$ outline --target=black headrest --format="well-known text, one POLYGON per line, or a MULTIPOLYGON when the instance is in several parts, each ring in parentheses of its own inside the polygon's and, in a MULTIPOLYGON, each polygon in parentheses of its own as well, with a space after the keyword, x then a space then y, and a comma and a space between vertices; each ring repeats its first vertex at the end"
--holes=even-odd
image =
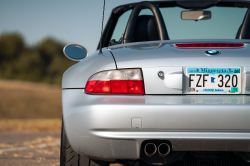
POLYGON ((134 42, 147 41, 149 41, 160 40, 159 35, 157 29, 156 21, 154 16, 146 15, 140 15, 142 16, 138 16, 137 21, 135 28, 134 35, 134 42))

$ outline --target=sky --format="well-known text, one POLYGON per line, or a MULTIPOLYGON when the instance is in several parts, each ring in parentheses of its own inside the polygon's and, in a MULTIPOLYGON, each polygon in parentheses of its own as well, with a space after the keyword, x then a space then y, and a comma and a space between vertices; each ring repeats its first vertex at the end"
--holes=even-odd
MULTIPOLYGON (((101 26, 103 7, 103 0, 23 0, 0 0, 0 34, 8 32, 17 32, 21 34, 28 45, 35 45, 45 38, 50 37, 54 38, 67 44, 79 44, 85 47, 91 55, 96 50, 101 34, 101 26)), ((233 38, 237 30, 242 21, 242 20, 237 19, 238 15, 244 15, 246 9, 244 10, 231 12, 227 9, 219 10, 213 9, 212 17, 220 14, 221 13, 225 13, 238 23, 234 23, 231 19, 226 20, 218 17, 209 22, 204 20, 196 22, 193 21, 191 25, 189 20, 185 26, 180 18, 180 14, 183 9, 174 10, 176 13, 174 17, 170 14, 171 10, 166 10, 162 11, 167 28, 171 39, 188 38, 192 33, 188 30, 195 30, 195 32, 200 31, 199 36, 208 35, 208 31, 214 28, 213 33, 219 27, 226 36, 231 33, 233 38), (224 28, 219 24, 226 25, 227 28, 224 28), (188 27, 186 32, 183 27, 188 27), (230 32, 230 27, 234 32, 230 32), (198 27, 203 26, 202 30, 198 27)), ((106 0, 104 24, 105 25, 113 8, 122 4, 127 3, 137 2, 141 0, 128 0, 124 1, 120 0, 106 0)), ((119 40, 121 32, 119 30, 117 39, 118 37, 119 40)), ((123 25, 126 21, 121 20, 123 25)))
MULTIPOLYGON (((67 44, 79 44, 85 47, 91 55, 96 50, 101 34, 101 26, 103 7, 103 0, 33 0, 0 0, 0 34, 8 32, 17 32, 21 34, 28 45, 34 45, 46 37, 52 37, 67 44)), ((112 9, 115 7, 125 3, 136 2, 136 0, 128 0, 124 1, 118 0, 106 0, 105 16, 104 23, 106 24, 112 9)))

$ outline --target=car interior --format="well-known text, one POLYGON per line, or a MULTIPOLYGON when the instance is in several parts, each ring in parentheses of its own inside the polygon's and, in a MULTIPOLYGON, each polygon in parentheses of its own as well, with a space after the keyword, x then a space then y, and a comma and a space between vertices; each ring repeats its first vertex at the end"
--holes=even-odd
MULTIPOLYGON (((102 39, 103 47, 126 43, 147 41, 164 40, 170 40, 166 27, 162 18, 162 14, 158 7, 175 6, 179 6, 184 8, 193 10, 202 9, 213 6, 225 6, 236 7, 240 6, 241 7, 246 7, 250 5, 242 3, 226 2, 216 2, 218 3, 213 2, 201 4, 193 3, 193 4, 189 2, 189 6, 187 3, 175 1, 176 2, 150 2, 136 3, 125 5, 120 6, 114 9, 113 10, 110 18, 104 31, 102 39), (118 19, 122 14, 131 9, 133 9, 128 21, 124 34, 118 42, 114 39, 110 40, 113 31, 118 19), (144 9, 150 9, 154 15, 139 15, 140 11, 144 9)), ((250 27, 250 13, 249 8, 246 13, 245 17, 242 23, 239 27, 237 32, 235 35, 235 39, 250 39, 250 35, 249 31, 250 27)), ((99 44, 97 48, 99 50, 99 44)))

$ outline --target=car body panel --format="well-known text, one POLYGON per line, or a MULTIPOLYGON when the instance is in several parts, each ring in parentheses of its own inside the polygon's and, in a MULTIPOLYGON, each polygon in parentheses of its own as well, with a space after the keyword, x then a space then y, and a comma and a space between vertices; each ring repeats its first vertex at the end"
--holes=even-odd
POLYGON ((245 67, 244 70, 245 75, 244 78, 244 82, 245 92, 246 94, 250 94, 250 67, 245 67))
MULTIPOLYGON (((137 3, 116 7, 112 12, 98 47, 106 46, 108 48, 102 48, 102 54, 95 53, 67 70, 63 76, 62 89, 63 118, 65 130, 69 143, 78 154, 87 156, 91 159, 113 160, 122 159, 142 159, 143 150, 142 143, 151 140, 168 142, 171 147, 171 151, 211 151, 250 152, 250 94, 250 74, 250 40, 246 39, 203 39, 181 40, 169 40, 138 42, 109 46, 110 38, 118 18, 126 11, 133 8, 137 3), (212 94, 188 94, 186 71, 188 67, 236 67, 240 69, 241 94, 222 94, 218 95, 212 94), (95 73, 115 69, 141 69, 144 85, 145 95, 105 94, 85 93, 84 89, 88 79, 95 73), (237 49, 208 48, 204 49, 178 49, 173 46, 178 43, 245 43, 244 47, 237 49), (205 53, 209 50, 216 50, 221 52, 216 56, 209 56, 205 53), (158 74, 164 72, 163 78, 158 74)), ((223 2, 231 7, 237 5, 246 7, 247 4, 234 3, 234 1, 223 0, 207 1, 174 1, 170 0, 173 6, 180 6, 186 9, 202 9, 211 6, 223 6, 223 2)), ((161 3, 162 7, 169 3, 161 3)), ((103 80, 109 82, 109 77, 103 80)), ((236 1, 240 2, 250 2, 248 1, 236 1)))
POLYGON ((221 51, 221 55, 217 56, 209 56, 205 55, 205 51, 212 49, 178 49, 171 46, 171 44, 182 43, 210 43, 208 42, 217 43, 250 43, 250 40, 229 39, 221 40, 200 40, 180 40, 158 41, 123 44, 109 47, 113 54, 115 58, 117 65, 118 69, 125 68, 134 68, 153 67, 174 66, 172 67, 185 66, 222 66, 249 66, 250 54, 249 55, 250 47, 247 47, 239 49, 213 49, 221 51))
POLYGON ((187 67, 241 67, 242 71, 241 76, 241 85, 242 89, 241 94, 250 94, 248 86, 249 84, 249 74, 245 74, 250 72, 249 68, 250 54, 250 48, 248 44, 250 40, 226 39, 228 40, 179 40, 146 42, 127 44, 117 46, 113 46, 109 48, 114 56, 117 64, 118 69, 129 68, 141 68, 143 73, 146 94, 183 94, 187 93, 188 81, 185 74, 187 67), (178 43, 210 43, 208 42, 219 43, 245 43, 245 47, 237 49, 214 49, 221 52, 221 54, 216 56, 207 56, 204 52, 211 49, 179 49, 174 47, 173 44, 178 43), (168 78, 163 79, 157 76, 159 71, 163 71, 168 78))
POLYGON ((84 88, 86 84, 88 79, 94 74, 100 71, 107 70, 116 69, 116 67, 113 56, 112 55, 108 50, 104 48, 102 53, 100 56, 98 51, 97 51, 90 56, 78 63, 71 67, 64 73, 62 81, 62 87, 63 89, 68 88, 84 88))
POLYGON ((62 91, 63 103, 63 117, 67 135, 70 143, 76 152, 95 158, 116 159, 114 158, 125 159, 139 159, 140 144, 145 140, 154 139, 165 139, 171 141, 173 150, 178 151, 188 150, 193 151, 205 150, 210 151, 216 150, 221 151, 250 151, 250 123, 249 119, 250 115, 250 96, 244 95, 223 95, 223 97, 216 95, 153 95, 139 95, 135 96, 129 95, 91 95, 85 94, 83 89, 68 89, 62 91), (132 118, 142 118, 142 124, 141 128, 132 128, 132 118))
POLYGON ((181 67, 152 67, 146 68, 147 67, 143 68, 142 69, 144 81, 145 90, 145 94, 182 94, 184 89, 183 88, 184 81, 183 74, 183 68, 181 67), (158 76, 158 74, 160 71, 164 73, 164 77, 162 78, 158 76))

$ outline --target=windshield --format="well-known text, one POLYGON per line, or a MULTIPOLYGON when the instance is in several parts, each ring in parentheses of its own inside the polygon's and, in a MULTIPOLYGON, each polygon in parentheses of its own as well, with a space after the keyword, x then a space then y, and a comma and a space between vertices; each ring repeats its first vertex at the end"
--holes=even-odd
MULTIPOLYGON (((237 34, 238 30, 242 23, 247 10, 247 8, 227 7, 220 7, 215 6, 203 10, 206 11, 211 11, 211 19, 207 20, 201 20, 197 21, 193 20, 181 20, 181 11, 190 11, 180 7, 176 7, 160 8, 167 30, 170 40, 181 39, 235 39, 237 34)), ((128 20, 132 10, 129 10, 122 15, 119 19, 115 28, 111 39, 119 40, 124 33, 128 20)), ((152 15, 152 13, 149 9, 145 9, 141 11, 140 15, 152 15)))

